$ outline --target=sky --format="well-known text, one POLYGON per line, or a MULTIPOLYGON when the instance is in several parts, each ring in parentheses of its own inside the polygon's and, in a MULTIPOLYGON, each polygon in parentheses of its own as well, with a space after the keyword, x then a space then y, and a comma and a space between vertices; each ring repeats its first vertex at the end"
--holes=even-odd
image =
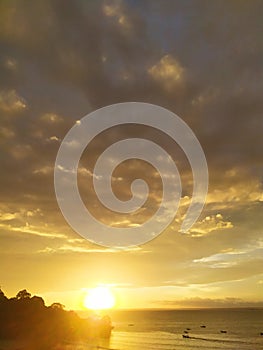
POLYGON ((2 1, 0 5, 0 148, 1 173, 0 228, 0 284, 6 295, 13 296, 24 287, 33 294, 42 295, 47 304, 57 301, 72 309, 81 309, 87 289, 102 285, 112 286, 119 308, 163 308, 263 306, 263 264, 262 197, 263 103, 263 42, 262 1, 224 0, 206 1, 138 0, 86 1, 82 0, 2 1), (99 220, 112 226, 125 228, 141 224, 157 210, 162 194, 160 177, 148 163, 132 160, 124 162, 113 173, 113 189, 118 198, 127 200, 131 197, 130 182, 137 177, 145 179, 149 186, 149 197, 143 208, 132 215, 114 213, 100 204, 92 185, 93 168, 100 154, 112 143, 127 137, 144 137, 157 143, 167 151, 178 166, 183 187, 179 209, 166 231, 150 242, 122 251, 93 244, 78 234, 67 224, 57 204, 54 188, 54 165, 59 147, 67 132, 85 115, 102 107, 116 103, 129 101, 144 102, 161 106, 177 114, 193 130, 204 150, 209 170, 209 188, 204 211, 187 234, 180 233, 179 229, 191 200, 193 185, 191 168, 182 150, 173 140, 156 130, 136 125, 112 128, 95 138, 84 151, 78 169, 79 191, 88 209, 99 220))

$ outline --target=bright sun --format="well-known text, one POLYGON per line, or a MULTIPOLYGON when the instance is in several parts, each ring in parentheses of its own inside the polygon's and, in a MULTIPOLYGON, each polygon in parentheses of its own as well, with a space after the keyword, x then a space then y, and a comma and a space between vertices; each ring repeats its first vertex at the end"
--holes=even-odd
POLYGON ((89 291, 84 300, 84 306, 89 309, 96 310, 110 309, 110 308, 114 307, 115 303, 115 298, 113 294, 109 288, 107 287, 97 287, 90 290, 89 291))

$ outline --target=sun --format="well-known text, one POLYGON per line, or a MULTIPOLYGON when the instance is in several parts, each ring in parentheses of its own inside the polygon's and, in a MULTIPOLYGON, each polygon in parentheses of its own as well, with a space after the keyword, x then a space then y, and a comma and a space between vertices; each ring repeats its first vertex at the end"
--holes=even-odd
POLYGON ((115 298, 110 288, 106 287, 95 287, 97 288, 90 289, 86 296, 85 297, 84 302, 84 306, 89 309, 94 310, 101 310, 113 308, 115 304, 115 298))

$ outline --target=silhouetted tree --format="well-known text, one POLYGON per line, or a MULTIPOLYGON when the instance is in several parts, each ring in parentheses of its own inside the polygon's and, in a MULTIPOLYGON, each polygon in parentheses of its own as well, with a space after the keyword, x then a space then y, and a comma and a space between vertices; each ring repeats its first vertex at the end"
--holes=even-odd
POLYGON ((56 302, 54 303, 49 307, 53 309, 64 310, 65 306, 60 303, 56 302))
POLYGON ((0 286, 0 302, 4 302, 8 300, 8 299, 3 292, 0 286))
POLYGON ((23 299, 27 299, 31 297, 31 294, 25 289, 20 291, 19 291, 16 296, 16 299, 20 300, 23 299))
POLYGON ((110 321, 104 318, 101 323, 93 320, 83 320, 74 311, 66 311, 61 303, 53 303, 50 307, 45 306, 44 300, 40 297, 36 296, 31 297, 31 294, 25 289, 18 292, 15 298, 7 298, 0 288, 0 339, 10 339, 19 341, 26 340, 31 344, 28 349, 51 350, 58 344, 68 341, 86 341, 90 338, 96 336, 108 336, 111 329, 110 321))

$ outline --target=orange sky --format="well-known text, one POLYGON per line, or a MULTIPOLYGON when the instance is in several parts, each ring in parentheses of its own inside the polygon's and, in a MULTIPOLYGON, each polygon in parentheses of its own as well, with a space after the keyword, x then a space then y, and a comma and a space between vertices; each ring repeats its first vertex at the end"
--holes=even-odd
POLYGON ((47 304, 57 301, 73 309, 80 308, 86 290, 101 284, 111 286, 117 298, 117 306, 123 308, 262 306, 263 285, 262 186, 262 64, 263 60, 262 31, 262 2, 232 1, 190 1, 189 5, 178 1, 152 2, 147 0, 138 2, 120 0, 88 2, 79 1, 63 3, 48 1, 28 3, 18 1, 0 2, 0 111, 1 183, 0 220, 0 285, 7 296, 13 296, 21 289, 27 288, 31 293, 43 296, 47 304), (193 187, 191 169, 184 154, 175 142, 155 130, 145 127, 118 127, 107 131, 93 140, 82 156, 78 171, 79 189, 86 206, 99 221, 118 227, 128 227, 142 223, 157 210, 162 194, 162 184, 154 168, 140 161, 128 161, 118 167, 114 173, 113 190, 121 200, 130 199, 130 182, 137 176, 146 180, 150 190, 146 205, 134 215, 113 213, 100 204, 92 187, 93 166, 100 153, 112 143, 127 137, 144 137, 157 143, 167 151, 176 162, 181 176, 183 191, 179 209, 171 225, 156 239, 139 247, 121 251, 92 244, 70 228, 64 219, 56 202, 53 180, 54 164, 61 141, 72 126, 87 113, 110 104, 127 101, 142 101, 162 106, 177 114, 192 128, 204 150, 209 168, 209 190, 204 211, 187 235, 178 232, 190 201, 193 187))

